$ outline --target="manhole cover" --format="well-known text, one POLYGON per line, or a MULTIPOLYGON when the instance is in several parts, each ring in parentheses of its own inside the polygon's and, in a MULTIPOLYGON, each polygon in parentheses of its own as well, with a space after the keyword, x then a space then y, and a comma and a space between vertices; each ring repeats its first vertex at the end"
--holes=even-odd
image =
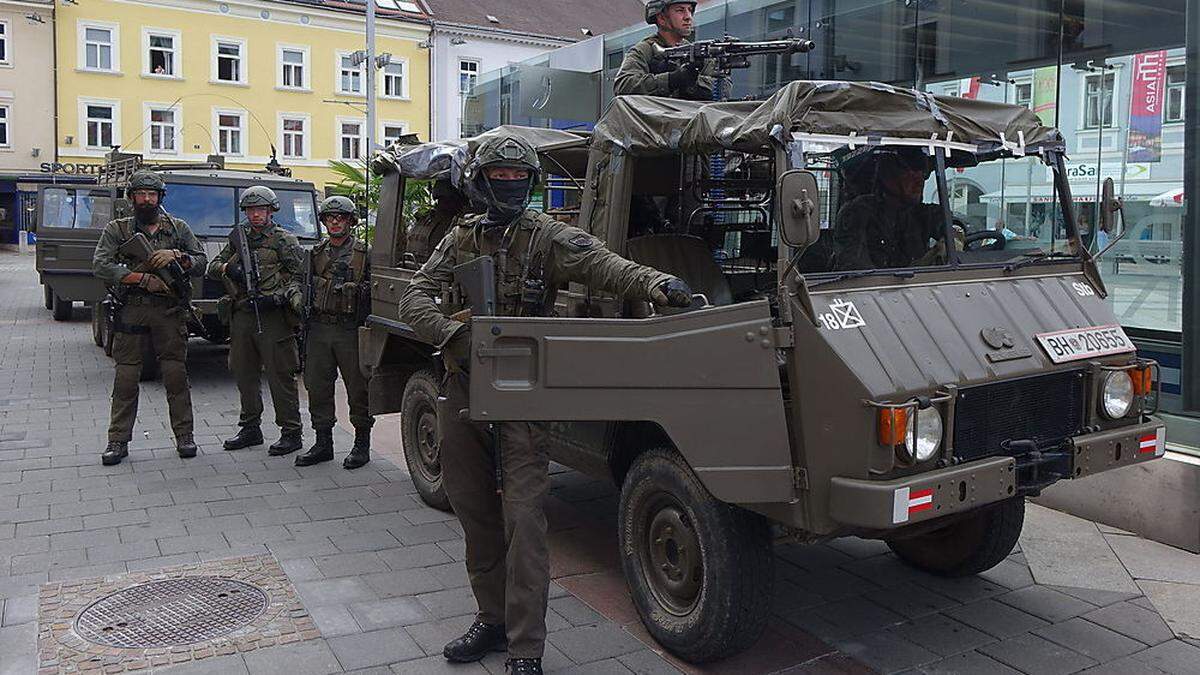
POLYGON ((75 620, 74 627, 79 636, 93 643, 122 648, 142 648, 165 647, 193 644, 230 633, 254 621, 269 606, 268 596, 256 586, 236 580, 218 577, 187 577, 144 583, 115 592, 87 606, 75 620))

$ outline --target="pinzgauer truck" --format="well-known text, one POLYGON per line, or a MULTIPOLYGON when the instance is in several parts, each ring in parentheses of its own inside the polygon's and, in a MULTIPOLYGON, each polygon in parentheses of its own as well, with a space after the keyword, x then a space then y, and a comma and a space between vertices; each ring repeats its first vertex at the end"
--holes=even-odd
MULTIPOLYGON (((762 102, 701 103, 640 96, 617 97, 591 135, 505 126, 535 145, 552 180, 545 203, 625 256, 683 278, 698 295, 692 309, 667 314, 581 287, 562 288, 554 317, 471 317, 470 417, 479 421, 535 421, 546 425, 553 460, 611 480, 620 488, 619 537, 623 569, 642 620, 661 645, 697 663, 736 653, 761 635, 771 602, 773 540, 814 541, 848 535, 881 539, 904 561, 934 574, 963 577, 989 569, 1010 554, 1022 529, 1025 499, 1056 483, 1155 459, 1165 452, 1164 426, 1152 416, 1158 405, 1157 364, 1139 357, 1108 305, 1104 284, 1079 230, 1061 135, 1023 107, 940 96, 874 83, 796 81, 762 102), (1000 184, 1003 224, 982 200, 960 200, 966 182, 1000 184), (1013 177, 1052 179, 1053 202, 1030 205, 1031 184, 1015 185, 1013 177), (915 175, 911 203, 895 197, 915 175)), ((458 179, 471 150, 493 131, 462 142, 420 145, 380 156, 384 185, 373 250, 373 313, 359 334, 364 369, 373 375, 376 412, 400 411, 402 439, 413 481, 426 502, 444 509, 434 405, 439 383, 433 351, 398 320, 397 302, 422 259, 406 247, 413 236, 402 203, 406 180, 458 179)), ((446 288, 441 301, 448 313, 460 310, 460 289, 446 288)), ((1120 204, 1106 192, 1099 217, 1111 221, 1120 204)))

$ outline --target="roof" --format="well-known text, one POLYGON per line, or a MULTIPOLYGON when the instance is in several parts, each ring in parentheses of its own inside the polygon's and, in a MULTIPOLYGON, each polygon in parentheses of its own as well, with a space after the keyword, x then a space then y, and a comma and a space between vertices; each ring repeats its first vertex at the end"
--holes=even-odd
POLYGON ((931 94, 876 82, 792 81, 764 101, 698 102, 647 96, 616 96, 594 129, 594 145, 608 152, 616 148, 637 156, 685 153, 702 154, 724 149, 755 153, 771 146, 772 139, 783 141, 798 133, 816 136, 858 137, 862 146, 882 138, 964 145, 975 151, 1005 150, 1014 155, 1044 147, 1062 148, 1063 139, 1057 130, 1043 125, 1033 112, 1022 106, 931 94))
POLYGON ((155 171, 161 175, 166 183, 192 181, 240 185, 256 183, 269 184, 276 187, 312 188, 312 182, 298 178, 282 176, 262 171, 247 171, 232 169, 180 169, 160 168, 155 171))
POLYGON ((640 0, 530 0, 425 0, 436 23, 448 23, 511 32, 554 37, 575 41, 586 37, 582 30, 587 29, 595 36, 644 20, 644 3, 640 0), (489 21, 489 16, 496 17, 497 22, 489 21))
MULTIPOLYGON (((375 0, 376 14, 377 18, 428 22, 429 16, 422 0, 375 0)), ((333 11, 365 14, 366 10, 365 0, 273 0, 286 4, 320 8, 333 11)))

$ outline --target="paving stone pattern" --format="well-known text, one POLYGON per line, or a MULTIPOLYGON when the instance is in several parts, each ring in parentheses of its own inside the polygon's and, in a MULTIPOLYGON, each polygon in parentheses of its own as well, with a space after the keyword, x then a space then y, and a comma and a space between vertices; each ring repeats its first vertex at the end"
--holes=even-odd
MULTIPOLYGON (((186 461, 174 456, 161 385, 145 383, 131 457, 118 467, 99 466, 109 407, 112 367, 92 343, 86 308, 76 307, 74 321, 55 323, 44 308, 31 256, 0 253, 0 490, 0 675, 38 672, 38 591, 43 585, 249 556, 271 556, 288 576, 320 636, 292 644, 219 655, 154 671, 176 673, 503 673, 503 654, 463 667, 445 665, 440 648, 469 624, 474 606, 462 567, 464 545, 455 519, 420 503, 396 453, 398 423, 392 415, 378 420, 375 462, 349 473, 336 462, 297 470, 289 458, 269 458, 263 448, 223 453, 219 440, 236 429, 237 396, 224 364, 225 349, 193 340, 189 357, 200 456, 186 461)), ((638 622, 619 571, 615 541, 616 494, 611 486, 556 468, 550 505, 553 577, 546 664, 550 671, 578 673, 841 673, 884 672, 971 673, 1200 673, 1200 643, 1178 638, 1137 584, 1125 593, 1092 588, 1087 583, 1039 584, 1024 552, 1019 552, 979 578, 946 580, 906 568, 880 543, 847 538, 822 545, 778 546, 772 622, 763 642, 738 659, 700 669, 663 657, 638 622)), ((341 457, 352 441, 340 427, 334 435, 341 457)), ((1145 558, 1153 553, 1124 541, 1145 558)), ((1046 509, 1030 508, 1034 520, 1046 509)))

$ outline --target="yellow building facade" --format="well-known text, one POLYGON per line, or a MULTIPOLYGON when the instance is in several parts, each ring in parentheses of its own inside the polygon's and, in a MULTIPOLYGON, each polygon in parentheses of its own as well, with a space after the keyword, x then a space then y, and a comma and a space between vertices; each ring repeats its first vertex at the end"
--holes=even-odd
MULTIPOLYGON (((57 19, 57 149, 60 162, 78 164, 102 163, 104 154, 115 144, 125 152, 139 152, 149 161, 204 161, 208 155, 223 155, 228 168, 261 170, 273 155, 297 177, 311 180, 319 187, 335 180, 328 161, 366 156, 366 67, 353 65, 352 53, 365 47, 364 15, 323 5, 265 1, 155 0, 77 0, 59 5, 57 19)), ((403 132, 429 139, 429 51, 419 45, 429 37, 429 27, 416 16, 382 15, 376 20, 376 54, 390 53, 392 62, 377 70, 375 143, 385 143, 403 132)))

